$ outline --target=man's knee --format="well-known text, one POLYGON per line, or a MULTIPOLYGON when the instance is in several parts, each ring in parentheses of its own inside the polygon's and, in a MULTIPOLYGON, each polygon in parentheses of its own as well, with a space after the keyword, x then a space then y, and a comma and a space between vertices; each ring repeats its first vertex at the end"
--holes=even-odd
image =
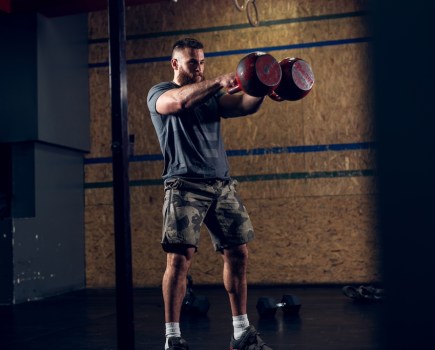
POLYGON ((167 269, 173 270, 179 272, 186 272, 187 274, 187 271, 190 267, 191 263, 195 250, 194 248, 186 248, 185 250, 176 252, 168 253, 167 254, 167 269))
POLYGON ((224 258, 227 262, 231 263, 242 264, 247 262, 248 258, 248 249, 246 244, 242 244, 244 245, 240 245, 226 249, 224 249, 224 258))

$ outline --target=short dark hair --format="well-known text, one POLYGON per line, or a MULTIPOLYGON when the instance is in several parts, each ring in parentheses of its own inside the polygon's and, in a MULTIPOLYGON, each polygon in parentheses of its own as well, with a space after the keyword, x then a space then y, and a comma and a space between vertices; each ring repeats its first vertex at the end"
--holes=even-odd
POLYGON ((174 52, 176 50, 181 50, 186 48, 195 49, 203 49, 203 44, 199 41, 193 38, 185 38, 180 40, 179 40, 174 43, 172 52, 174 52))

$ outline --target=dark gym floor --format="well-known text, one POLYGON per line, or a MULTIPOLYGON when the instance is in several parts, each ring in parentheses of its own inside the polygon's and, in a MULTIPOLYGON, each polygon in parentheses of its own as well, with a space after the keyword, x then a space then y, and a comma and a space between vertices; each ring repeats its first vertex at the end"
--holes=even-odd
MULTIPOLYGON (((275 350, 292 349, 317 350, 382 349, 378 336, 382 301, 367 303, 357 303, 343 295, 340 286, 314 286, 265 287, 249 286, 248 314, 250 321, 260 332, 263 340, 275 350), (279 300, 284 293, 298 296, 302 306, 298 317, 287 317, 279 310, 273 319, 261 320, 256 309, 257 299, 261 296, 272 296, 279 300)), ((115 290, 95 290, 89 289, 13 306, 0 306, 0 350, 105 350, 116 349, 116 327, 115 290)), ((206 317, 184 317, 181 324, 182 335, 189 342, 191 350, 223 350, 228 348, 232 325, 227 296, 223 288, 219 286, 194 286, 195 295, 206 295, 210 301, 211 305, 206 317)), ((134 296, 136 333, 135 338, 136 350, 162 350, 164 342, 164 330, 163 307, 160 288, 153 289, 135 289, 134 296)))

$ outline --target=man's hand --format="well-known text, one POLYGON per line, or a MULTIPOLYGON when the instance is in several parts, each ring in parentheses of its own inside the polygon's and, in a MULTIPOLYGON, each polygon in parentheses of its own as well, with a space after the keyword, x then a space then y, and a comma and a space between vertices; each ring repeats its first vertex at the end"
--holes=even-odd
POLYGON ((236 78, 236 73, 234 72, 230 73, 228 73, 219 77, 216 78, 216 80, 218 80, 222 88, 230 89, 231 88, 237 85, 236 78))

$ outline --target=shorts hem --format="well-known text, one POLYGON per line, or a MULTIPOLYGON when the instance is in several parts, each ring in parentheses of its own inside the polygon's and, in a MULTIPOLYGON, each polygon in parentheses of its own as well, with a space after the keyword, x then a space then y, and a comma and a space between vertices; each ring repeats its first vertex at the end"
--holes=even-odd
POLYGON ((246 244, 247 244, 252 241, 252 240, 253 239, 238 243, 230 244, 224 246, 216 247, 215 245, 215 251, 218 252, 223 253, 224 250, 239 246, 246 244))
POLYGON ((195 248, 195 252, 199 251, 198 250, 198 247, 194 245, 190 244, 178 243, 161 243, 162 247, 163 250, 167 253, 184 253, 186 249, 191 248, 195 248))

